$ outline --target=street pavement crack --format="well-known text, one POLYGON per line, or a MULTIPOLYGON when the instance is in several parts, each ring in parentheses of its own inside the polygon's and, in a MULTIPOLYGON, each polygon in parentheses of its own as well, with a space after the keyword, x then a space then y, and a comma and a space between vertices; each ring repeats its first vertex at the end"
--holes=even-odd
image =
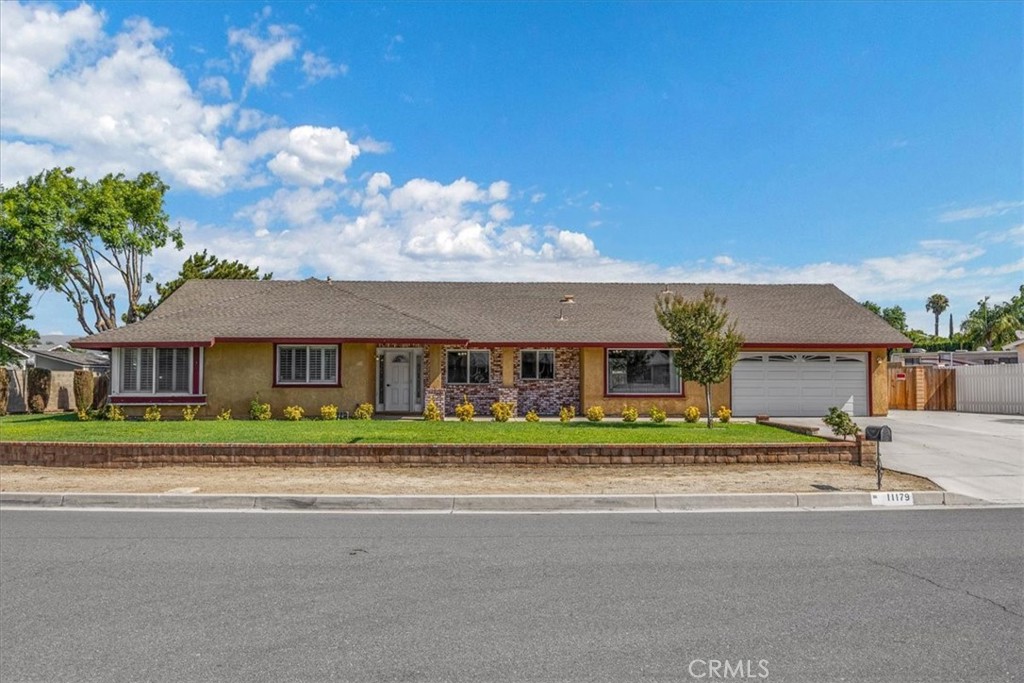
POLYGON ((870 560, 875 564, 908 576, 922 580, 943 590, 963 593, 971 597, 991 604, 1014 616, 1024 618, 1024 614, 1019 613, 1000 603, 987 597, 975 594, 968 590, 955 588, 943 585, 927 577, 909 570, 901 568, 882 562, 875 560, 870 560))

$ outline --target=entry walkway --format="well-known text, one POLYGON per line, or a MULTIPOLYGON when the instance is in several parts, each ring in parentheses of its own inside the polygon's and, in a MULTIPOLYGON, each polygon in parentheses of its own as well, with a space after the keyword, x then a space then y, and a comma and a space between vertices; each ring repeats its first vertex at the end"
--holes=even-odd
MULTIPOLYGON (((881 444, 882 461, 885 468, 925 477, 948 491, 999 503, 1024 504, 1024 416, 983 414, 936 411, 891 411, 887 417, 858 417, 855 422, 863 429, 867 425, 888 425, 892 430, 894 442, 881 444)), ((780 422, 818 426, 822 435, 831 435, 831 430, 817 418, 779 418, 780 422)))

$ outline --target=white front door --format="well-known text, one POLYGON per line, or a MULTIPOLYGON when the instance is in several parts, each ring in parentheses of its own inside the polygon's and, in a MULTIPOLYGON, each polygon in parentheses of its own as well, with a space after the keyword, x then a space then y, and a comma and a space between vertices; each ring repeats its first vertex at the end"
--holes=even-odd
POLYGON ((421 400, 418 382, 421 382, 420 373, 422 366, 422 352, 417 349, 388 349, 383 352, 382 359, 383 367, 384 397, 383 408, 384 412, 414 412, 422 408, 419 404, 421 400))

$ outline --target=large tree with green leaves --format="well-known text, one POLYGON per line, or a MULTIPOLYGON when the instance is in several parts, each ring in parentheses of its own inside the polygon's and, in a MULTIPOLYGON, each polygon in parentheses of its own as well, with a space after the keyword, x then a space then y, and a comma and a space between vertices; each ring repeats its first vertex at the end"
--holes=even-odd
POLYGON ((688 300, 679 295, 667 292, 658 298, 655 309, 658 321, 669 333, 669 346, 673 349, 674 366, 682 381, 693 381, 701 384, 705 391, 707 422, 708 429, 712 427, 711 386, 724 381, 729 377, 744 339, 736 330, 735 320, 730 322, 725 307, 728 299, 717 297, 712 289, 707 288, 700 299, 688 300))
POLYGON ((272 273, 268 273, 261 276, 258 267, 253 268, 236 260, 232 261, 222 260, 215 256, 210 254, 205 249, 200 253, 194 253, 183 263, 177 278, 166 283, 157 283, 156 288, 159 298, 155 303, 151 298, 146 302, 139 305, 140 315, 144 317, 188 280, 195 279, 268 280, 272 279, 272 273))
POLYGON ((899 331, 905 333, 907 330, 906 313, 899 305, 882 309, 877 303, 868 300, 861 302, 861 305, 883 318, 886 322, 899 331))
POLYGON ((112 285, 104 279, 113 271, 127 293, 124 321, 133 322, 139 318, 138 307, 146 275, 143 271, 144 258, 169 242, 180 249, 183 242, 180 231, 169 226, 163 203, 167 187, 155 173, 143 173, 130 180, 122 174, 110 174, 95 182, 73 176, 74 168, 54 168, 8 188, 0 188, 0 234, 11 241, 10 250, 19 258, 28 282, 42 290, 52 289, 63 294, 74 307, 83 330, 90 334, 117 327, 119 318, 112 285))
POLYGON ((993 306, 989 304, 990 297, 986 297, 978 302, 978 307, 970 312, 961 325, 961 329, 966 343, 975 349, 980 345, 990 349, 999 348, 1015 339, 1017 330, 1024 330, 1024 285, 1020 285, 1018 294, 1007 301, 993 306))
MULTIPOLYGON (((25 257, 17 247, 16 235, 9 231, 8 221, 1 218, 8 213, 4 201, 0 206, 0 341, 19 346, 29 346, 38 339, 38 334, 26 324, 33 318, 31 314, 31 296, 21 291, 21 284, 26 274, 24 266, 25 257)), ((0 366, 12 360, 14 354, 0 343, 0 366)))
POLYGON ((935 293, 929 297, 926 303, 926 311, 933 313, 935 320, 935 329, 934 336, 939 337, 939 324, 941 314, 949 308, 949 299, 944 295, 940 293, 935 293))
MULTIPOLYGON (((5 271, 0 273, 0 341, 17 346, 29 346, 38 341, 38 334, 27 325, 27 321, 32 319, 31 311, 31 296, 20 291, 18 279, 5 271)), ((4 365, 16 355, 0 343, 0 365, 4 365)))

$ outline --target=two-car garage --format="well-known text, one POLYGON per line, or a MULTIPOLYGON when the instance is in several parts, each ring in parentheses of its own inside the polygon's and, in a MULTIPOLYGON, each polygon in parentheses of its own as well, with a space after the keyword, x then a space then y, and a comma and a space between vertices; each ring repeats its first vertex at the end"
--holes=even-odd
POLYGON ((855 416, 869 415, 868 368, 868 354, 857 352, 828 353, 773 351, 773 352, 742 352, 732 372, 732 409, 735 416, 752 416, 763 414, 772 416, 811 417, 827 415, 829 407, 838 406, 855 416))

